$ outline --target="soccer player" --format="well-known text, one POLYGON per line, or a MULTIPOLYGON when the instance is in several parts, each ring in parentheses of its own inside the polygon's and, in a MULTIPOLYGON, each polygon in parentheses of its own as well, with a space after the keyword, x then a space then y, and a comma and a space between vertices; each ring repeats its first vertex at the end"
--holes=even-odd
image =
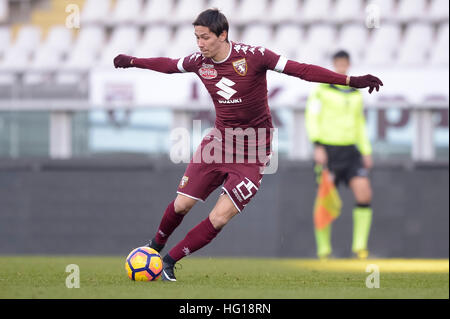
MULTIPOLYGON (((319 84, 312 93, 307 101, 306 116, 306 125, 309 138, 314 144, 314 159, 316 166, 316 173, 320 173, 322 167, 327 167, 333 176, 336 187, 343 182, 352 189, 356 202, 353 212, 353 238, 352 251, 358 258, 366 258, 368 254, 367 246, 372 216, 371 202, 372 198, 372 192, 369 177, 369 171, 372 167, 371 145, 367 135, 363 109, 363 101, 362 94, 354 88, 344 85, 340 85, 336 84, 319 84)), ((334 68, 338 74, 346 75, 350 66, 350 55, 345 51, 338 51, 333 57, 334 68)), ((316 235, 317 253, 319 258, 326 258, 332 251, 329 233, 320 235, 316 228, 316 235)))
POLYGON ((187 168, 179 184, 176 198, 167 207, 155 235, 148 245, 158 251, 161 251, 172 233, 182 221, 184 217, 198 201, 204 201, 218 186, 223 188, 215 206, 207 217, 187 233, 186 237, 173 247, 163 258, 163 269, 162 280, 175 281, 174 266, 177 261, 210 243, 230 220, 234 216, 243 210, 260 187, 264 168, 267 164, 267 157, 251 161, 249 149, 257 138, 266 155, 270 155, 272 121, 268 105, 266 75, 267 70, 272 70, 303 79, 308 81, 347 85, 357 88, 369 88, 370 92, 378 90, 382 82, 377 78, 371 75, 356 77, 339 74, 317 66, 294 62, 263 47, 231 42, 228 38, 229 25, 225 16, 218 9, 208 9, 198 15, 193 23, 195 36, 200 51, 180 59, 160 58, 139 58, 120 54, 113 60, 116 68, 136 67, 166 73, 194 72, 204 84, 214 103, 216 114, 215 128, 202 141, 187 168), (231 161, 216 160, 212 162, 204 158, 212 150, 220 149, 222 159, 231 153, 233 157, 245 156, 245 162, 235 160, 231 161), (251 136, 244 136, 244 143, 240 138, 238 128, 244 132, 259 131, 251 136), (227 143, 230 137, 236 144, 230 149, 227 143))

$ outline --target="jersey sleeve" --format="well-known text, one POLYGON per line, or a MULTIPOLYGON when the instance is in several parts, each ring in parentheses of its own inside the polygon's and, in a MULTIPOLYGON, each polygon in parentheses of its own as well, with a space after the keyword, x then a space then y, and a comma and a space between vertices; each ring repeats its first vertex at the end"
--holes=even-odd
POLYGON ((154 58, 133 58, 133 66, 139 68, 152 70, 158 72, 170 74, 174 73, 178 73, 180 72, 177 67, 177 60, 164 57, 158 57, 154 58))
POLYGON ((180 72, 184 73, 191 72, 196 72, 199 68, 198 64, 200 60, 201 62, 202 56, 201 52, 197 52, 183 58, 180 58, 177 62, 177 68, 180 72))
POLYGON ((333 71, 327 69, 316 65, 301 63, 291 60, 287 60, 284 64, 283 73, 292 76, 311 82, 346 85, 347 77, 346 75, 337 73, 333 71))
POLYGON ((195 53, 184 58, 174 59, 165 57, 147 58, 135 58, 132 65, 138 68, 147 69, 163 73, 171 74, 176 73, 195 72, 196 68, 197 62, 202 55, 199 53, 195 53))
POLYGON ((255 51, 255 55, 258 60, 259 64, 261 70, 271 70, 279 72, 283 72, 287 62, 287 58, 272 51, 263 47, 257 47, 255 51))
POLYGON ((277 54, 270 50, 261 47, 257 49, 262 52, 262 66, 267 70, 271 70, 299 78, 311 82, 346 85, 347 76, 340 74, 319 66, 297 62, 292 60, 289 60, 284 56, 277 54))

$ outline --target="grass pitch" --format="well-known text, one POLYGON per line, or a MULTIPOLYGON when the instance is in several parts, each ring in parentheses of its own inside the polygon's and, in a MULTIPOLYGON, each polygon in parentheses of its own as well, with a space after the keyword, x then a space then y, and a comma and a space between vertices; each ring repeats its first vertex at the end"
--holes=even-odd
POLYGON ((286 299, 339 298, 449 298, 449 260, 383 259, 370 259, 366 261, 343 259, 324 261, 308 259, 219 258, 208 258, 188 257, 181 261, 183 268, 176 271, 178 281, 174 283, 163 282, 159 280, 155 282, 134 282, 128 279, 124 267, 125 257, 83 257, 79 256, 51 257, 11 257, 1 256, 0 261, 0 298, 174 298, 231 298, 235 299, 248 298, 282 298, 286 299), (67 264, 78 264, 80 271, 80 288, 67 289, 65 282, 68 275, 65 271, 67 264), (370 264, 378 265, 380 273, 380 288, 366 288, 366 278, 371 274, 365 271, 370 264))

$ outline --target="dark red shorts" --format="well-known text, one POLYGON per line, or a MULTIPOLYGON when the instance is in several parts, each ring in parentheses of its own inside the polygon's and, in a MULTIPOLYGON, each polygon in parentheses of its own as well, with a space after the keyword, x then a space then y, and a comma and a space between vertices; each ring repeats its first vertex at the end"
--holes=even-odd
POLYGON ((260 162, 254 163, 207 163, 202 160, 197 162, 193 159, 202 151, 208 141, 203 140, 195 155, 189 164, 182 178, 178 187, 177 193, 184 195, 197 200, 205 201, 210 194, 221 185, 223 193, 226 193, 230 198, 240 213, 258 191, 261 184, 265 163, 260 162))

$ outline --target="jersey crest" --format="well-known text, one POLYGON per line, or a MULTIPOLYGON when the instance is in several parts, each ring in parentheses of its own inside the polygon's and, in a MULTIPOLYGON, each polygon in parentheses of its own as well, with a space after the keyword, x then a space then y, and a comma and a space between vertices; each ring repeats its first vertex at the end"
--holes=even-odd
POLYGON ((243 58, 232 62, 232 63, 234 70, 241 76, 245 76, 247 73, 247 63, 245 58, 243 58))
POLYGON ((179 187, 180 188, 184 188, 187 184, 189 180, 189 177, 185 176, 183 176, 180 182, 179 187))

